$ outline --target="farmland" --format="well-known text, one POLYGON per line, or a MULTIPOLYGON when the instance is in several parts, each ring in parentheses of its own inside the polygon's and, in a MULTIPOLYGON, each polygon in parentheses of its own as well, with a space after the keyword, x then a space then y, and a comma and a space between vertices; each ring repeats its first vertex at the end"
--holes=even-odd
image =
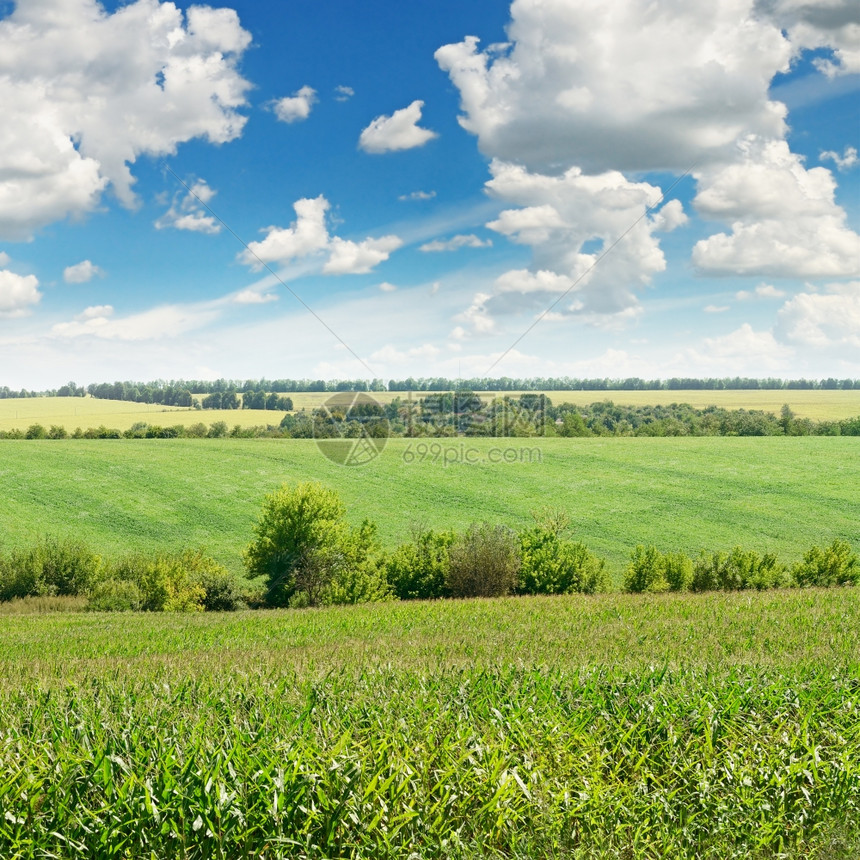
POLYGON ((857 543, 860 518, 860 449, 854 437, 767 437, 761 438, 510 439, 390 440, 379 458, 360 468, 341 467, 324 458, 311 440, 229 439, 3 441, 0 445, 0 533, 5 546, 25 545, 44 535, 81 537, 102 553, 202 546, 236 572, 264 494, 286 481, 317 480, 338 490, 355 524, 367 517, 377 522, 384 545, 391 547, 408 536, 411 523, 459 528, 484 519, 518 528, 530 523, 530 512, 547 505, 570 513, 574 536, 607 560, 617 581, 631 549, 638 543, 654 543, 665 550, 728 549, 735 545, 779 553, 785 562, 797 559, 810 545, 840 538, 857 543), (512 452, 514 462, 493 462, 494 454, 512 452))
POLYGON ((860 593, 850 590, 670 597, 607 596, 513 599, 211 615, 0 615, 0 852, 4 856, 111 857, 568 857, 689 858, 857 856, 860 794, 860 637, 856 623, 860 593))
MULTIPOLYGON (((284 413, 266 410, 204 410, 83 397, 0 398, 0 431, 24 430, 33 423, 64 426, 70 434, 78 427, 85 429, 102 425, 124 431, 139 423, 188 426, 201 422, 225 421, 231 429, 235 425, 246 427, 279 423, 284 413)), ((686 403, 696 408, 705 408, 712 405, 728 409, 762 410, 777 413, 786 402, 798 417, 816 420, 841 420, 860 415, 860 389, 846 390, 770 390, 618 391, 553 391, 547 393, 554 404, 571 403, 582 406, 609 399, 618 404, 634 406, 686 403)), ((318 408, 333 394, 322 392, 298 392, 290 395, 296 410, 318 408)), ((375 392, 371 395, 381 403, 410 396, 403 392, 375 392)), ((481 397, 488 399, 505 395, 515 396, 522 392, 484 392, 481 397)), ((416 399, 427 394, 416 393, 411 396, 416 399)))

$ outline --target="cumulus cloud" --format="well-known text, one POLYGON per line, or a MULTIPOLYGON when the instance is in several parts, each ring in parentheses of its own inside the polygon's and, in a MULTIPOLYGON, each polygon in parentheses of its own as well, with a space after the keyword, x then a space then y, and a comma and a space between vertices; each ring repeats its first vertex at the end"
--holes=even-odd
POLYGON ((210 187, 205 180, 197 180, 185 194, 177 194, 167 212, 153 223, 157 229, 171 228, 209 234, 216 234, 220 232, 221 226, 215 218, 207 212, 204 204, 208 204, 217 192, 210 187))
POLYGON ((404 243, 399 237, 392 235, 367 239, 357 242, 330 235, 325 219, 330 203, 321 195, 315 199, 304 198, 293 203, 297 218, 289 228, 266 227, 267 236, 262 241, 249 243, 248 247, 239 257, 240 261, 258 270, 262 265, 272 263, 285 264, 300 258, 308 257, 326 252, 328 257, 321 270, 326 274, 358 274, 370 272, 375 266, 384 261, 404 243))
POLYGON ((95 277, 103 275, 103 271, 89 260, 85 260, 77 264, 66 267, 63 272, 63 278, 66 283, 87 283, 95 277))
POLYGON ((857 165, 860 161, 857 149, 853 147, 846 147, 841 155, 835 151, 823 151, 820 153, 819 160, 832 160, 839 171, 847 170, 857 165))
POLYGON ((393 292, 397 290, 397 285, 387 282, 383 282, 378 285, 379 290, 383 292, 393 292))
POLYGON ((359 274, 368 273, 378 264, 388 259, 391 253, 401 247, 403 243, 401 239, 394 235, 388 235, 376 239, 370 238, 357 242, 342 239, 334 236, 329 243, 330 257, 323 267, 324 274, 359 274))
POLYGON ((829 77, 845 74, 860 72, 860 8, 854 0, 759 0, 759 10, 768 14, 781 28, 785 29, 796 52, 806 49, 832 48, 833 57, 817 57, 814 61, 817 68, 829 77))
POLYGON ((23 316, 30 312, 31 308, 41 300, 41 294, 37 288, 39 284, 38 279, 32 275, 22 276, 7 270, 0 270, 0 317, 18 317, 23 316))
POLYGON ((846 227, 846 212, 835 203, 835 183, 831 171, 821 167, 805 169, 799 156, 791 152, 785 141, 764 140, 751 136, 739 143, 739 159, 737 163, 702 171, 694 205, 703 216, 731 222, 731 233, 718 233, 698 242, 693 249, 693 262, 701 271, 718 274, 758 274, 789 277, 851 276, 857 274, 860 257, 860 235, 846 227))
POLYGON ((0 268, 7 266, 11 260, 10 256, 6 252, 0 251, 0 268))
POLYGON ((354 94, 355 90, 351 87, 343 85, 335 86, 335 100, 341 102, 349 100, 354 94))
POLYGON ((474 234, 460 234, 452 237, 446 240, 434 240, 424 244, 419 247, 419 251, 426 252, 443 252, 454 251, 464 248, 483 248, 492 246, 492 241, 489 239, 483 240, 474 234))
POLYGON ((513 270, 498 278, 492 294, 481 293, 459 321, 474 326, 476 332, 487 332, 491 327, 486 320, 506 314, 542 312, 562 294, 571 292, 553 311, 563 315, 578 314, 601 324, 632 319, 639 313, 638 292, 647 286, 653 275, 664 270, 667 263, 654 233, 679 226, 685 219, 681 205, 674 201, 648 218, 647 211, 661 200, 661 189, 644 182, 631 182, 616 170, 590 177, 575 167, 556 177, 531 172, 524 167, 496 160, 491 163, 492 178, 485 186, 491 196, 519 207, 504 210, 486 226, 515 243, 530 246, 534 262, 528 270, 513 270), (598 258, 617 242, 597 265, 598 258))
POLYGON ((108 15, 96 0, 44 0, 16 4, 13 12, 0 22, 0 97, 5 111, 0 133, 0 236, 26 240, 40 227, 70 215, 78 215, 94 208, 108 184, 125 206, 136 203, 130 167, 141 154, 162 155, 174 152, 179 144, 197 137, 220 144, 240 136, 246 119, 237 112, 244 105, 248 82, 238 73, 238 62, 250 39, 233 10, 193 6, 184 13, 169 1, 137 0, 108 15))
POLYGON ((729 156, 740 131, 778 138, 784 133, 785 107, 769 98, 767 89, 775 72, 787 71, 793 47, 772 21, 755 13, 752 0, 708 3, 643 3, 638 0, 618 0, 609 5, 601 0, 513 0, 508 31, 510 46, 480 50, 475 36, 439 48, 434 57, 461 93, 461 126, 478 136, 479 148, 488 156, 521 163, 533 170, 557 172, 575 164, 590 173, 608 170, 688 169, 693 163, 720 161, 729 156))
POLYGON ((860 280, 846 283, 830 284, 824 292, 805 292, 797 294, 784 304, 778 315, 777 332, 783 340, 817 348, 839 347, 854 350, 860 349, 860 280))
POLYGON ((276 294, 248 288, 240 291, 233 296, 233 301, 238 304, 262 304, 279 300, 276 294))
POLYGON ((727 311, 730 309, 729 306, 719 306, 711 304, 704 307, 704 311, 707 313, 722 313, 727 311))
POLYGON ((754 374, 759 375, 763 372, 779 372, 793 356, 792 348, 777 341, 772 331, 755 331, 749 323, 745 323, 736 330, 725 335, 703 339, 701 347, 689 349, 675 359, 674 364, 691 368, 721 368, 723 373, 754 374))
POLYGON ((382 115, 375 118, 360 134, 359 147, 369 153, 382 153, 393 151, 406 150, 422 146, 438 136, 436 132, 419 126, 422 115, 423 101, 415 100, 407 107, 394 112, 391 116, 382 115))
POLYGON ((317 102, 317 94, 315 89, 307 85, 302 87, 290 97, 285 97, 275 101, 272 107, 279 121, 290 123, 306 120, 310 114, 312 107, 317 102))

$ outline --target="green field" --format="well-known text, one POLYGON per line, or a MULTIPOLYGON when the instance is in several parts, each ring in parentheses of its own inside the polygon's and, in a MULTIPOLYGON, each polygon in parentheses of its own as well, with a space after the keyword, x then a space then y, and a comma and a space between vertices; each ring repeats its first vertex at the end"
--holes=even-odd
MULTIPOLYGON (((236 424, 245 427, 279 423, 284 413, 264 410, 200 410, 129 402, 69 397, 45 397, 21 399, 0 399, 0 431, 25 430, 30 424, 61 425, 70 433, 77 427, 85 429, 102 425, 124 431, 139 422, 168 426, 225 421, 231 429, 236 424)), ((860 415, 860 389, 855 390, 673 391, 553 391, 547 393, 554 404, 573 403, 582 406, 608 399, 618 404, 636 406, 686 403, 698 408, 714 405, 728 409, 763 410, 778 413, 784 404, 789 404, 798 417, 816 420, 841 420, 860 415)), ((317 408, 333 395, 319 391, 290 394, 296 410, 317 408)), ((371 395, 384 404, 398 397, 409 397, 405 392, 379 392, 371 395)), ((507 395, 516 396, 519 392, 489 392, 482 395, 486 399, 507 395)), ((428 393, 416 393, 411 396, 417 400, 428 393)))
POLYGON ((311 440, 230 439, 3 441, 0 445, 0 539, 5 547, 27 544, 44 535, 78 536, 106 555, 133 550, 203 546, 234 571, 241 568, 240 551, 247 544, 264 495, 285 481, 318 480, 339 491, 354 523, 368 517, 378 523, 383 541, 389 547, 408 537, 412 523, 459 528, 481 519, 517 527, 530 523, 530 512, 547 505, 570 513, 574 536, 607 559, 617 579, 633 546, 641 542, 695 554, 701 549, 728 549, 737 544, 759 551, 776 551, 786 563, 797 559, 811 545, 839 538, 860 543, 860 442, 854 437, 749 437, 745 438, 463 439, 432 441, 390 440, 381 457, 362 467, 341 467, 324 458, 311 440), (488 462, 498 452, 510 451, 519 459, 523 462, 488 462))
POLYGON ((76 858, 461 858, 687 858, 699 860, 856 857, 860 846, 860 589, 648 597, 618 595, 426 603, 219 615, 0 615, 0 856, 76 858))

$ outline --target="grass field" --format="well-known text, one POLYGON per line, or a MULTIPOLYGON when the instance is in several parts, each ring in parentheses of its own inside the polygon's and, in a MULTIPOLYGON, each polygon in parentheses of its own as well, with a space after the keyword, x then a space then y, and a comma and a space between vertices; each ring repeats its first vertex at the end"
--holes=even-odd
MULTIPOLYGON (((102 425, 124 431, 139 422, 164 425, 189 425, 201 422, 207 425, 215 421, 225 421, 231 429, 236 423, 244 427, 257 425, 278 424, 283 416, 283 412, 260 410, 199 410, 87 398, 52 398, 0 399, 0 430, 25 429, 33 423, 63 425, 70 434, 77 427, 85 429, 102 425)), ((698 408, 714 405, 730 409, 758 409, 777 413, 786 402, 798 416, 819 420, 840 420, 860 415, 860 389, 855 390, 729 391, 632 391, 602 392, 589 391, 549 392, 548 397, 556 404, 568 402, 583 406, 607 399, 623 405, 664 405, 674 403, 687 403, 698 408)), ((331 397, 330 393, 306 392, 290 395, 296 410, 317 408, 331 397)), ((379 392, 371 395, 381 402, 387 403, 397 397, 408 397, 404 392, 379 392)), ((500 392, 483 394, 487 398, 502 396, 500 392)), ((412 396, 417 399, 424 395, 417 393, 412 396)))
POLYGON ((5 441, 0 444, 0 538, 5 546, 28 544, 42 535, 78 536, 109 556, 130 550, 204 546, 232 570, 241 569, 240 552, 248 542, 264 494, 286 481, 318 480, 338 490, 354 523, 366 517, 377 521, 383 542, 390 547, 407 538, 412 522, 421 521, 430 526, 461 528, 478 519, 520 527, 530 523, 530 512, 547 505, 570 513, 574 535, 607 559, 617 579, 633 546, 651 541, 664 550, 728 549, 737 544, 759 551, 776 551, 786 563, 797 559, 811 545, 839 538, 860 544, 860 444, 855 437, 764 437, 760 438, 643 438, 506 440, 526 445, 498 446, 501 440, 455 439, 434 443, 391 439, 380 457, 363 467, 341 467, 324 458, 311 440, 231 439, 5 441), (490 462, 510 450, 517 462, 490 462))
POLYGON ((207 615, 0 615, 0 857, 115 858, 124 857, 391 858, 698 858, 846 858, 860 851, 860 627, 860 591, 853 589, 673 597, 538 598, 207 615))

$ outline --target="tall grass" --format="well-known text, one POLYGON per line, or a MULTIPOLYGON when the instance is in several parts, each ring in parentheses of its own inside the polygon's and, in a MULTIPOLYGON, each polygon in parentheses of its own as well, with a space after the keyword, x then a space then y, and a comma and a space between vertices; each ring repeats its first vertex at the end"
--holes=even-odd
POLYGON ((0 857, 460 857, 689 858, 855 856, 860 834, 860 633, 855 622, 860 596, 853 590, 737 594, 528 598, 226 615, 158 616, 67 615, 0 618, 0 857))

